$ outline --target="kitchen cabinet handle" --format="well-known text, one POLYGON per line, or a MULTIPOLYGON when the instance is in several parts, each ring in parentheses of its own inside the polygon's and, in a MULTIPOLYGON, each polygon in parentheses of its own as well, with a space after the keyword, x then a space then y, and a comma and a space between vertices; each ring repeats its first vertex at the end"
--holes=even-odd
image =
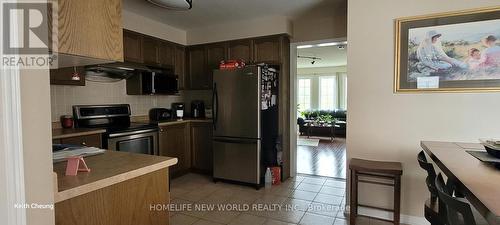
POLYGON ((160 129, 160 132, 165 132, 165 130, 164 129, 160 129))

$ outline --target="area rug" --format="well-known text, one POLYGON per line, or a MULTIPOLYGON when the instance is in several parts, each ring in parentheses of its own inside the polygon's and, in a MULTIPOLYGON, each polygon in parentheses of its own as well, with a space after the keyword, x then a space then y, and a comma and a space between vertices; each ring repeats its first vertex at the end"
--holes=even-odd
POLYGON ((321 140, 317 139, 310 139, 302 138, 298 138, 297 141, 297 145, 300 146, 308 146, 317 147, 319 145, 319 141, 321 140))

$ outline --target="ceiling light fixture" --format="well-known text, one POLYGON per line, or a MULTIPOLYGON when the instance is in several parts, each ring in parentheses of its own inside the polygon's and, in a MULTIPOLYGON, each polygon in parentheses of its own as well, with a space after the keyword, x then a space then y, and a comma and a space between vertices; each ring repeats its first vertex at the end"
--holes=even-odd
POLYGON ((317 57, 308 56, 304 56, 298 55, 297 58, 309 59, 312 60, 311 63, 312 64, 314 65, 316 61, 317 60, 321 60, 321 58, 317 57))
POLYGON ((301 45, 296 47, 298 48, 296 49, 302 49, 315 47, 312 45, 301 45))
POLYGON ((172 10, 188 10, 192 8, 192 0, 145 0, 149 2, 151 2, 150 3, 160 7, 172 10))
POLYGON ((333 46, 338 45, 341 43, 333 42, 331 43, 322 43, 317 45, 318 47, 322 47, 333 46))
POLYGON ((347 41, 343 41, 345 42, 335 42, 323 43, 315 45, 318 47, 335 46, 342 45, 346 45, 347 43, 347 41))

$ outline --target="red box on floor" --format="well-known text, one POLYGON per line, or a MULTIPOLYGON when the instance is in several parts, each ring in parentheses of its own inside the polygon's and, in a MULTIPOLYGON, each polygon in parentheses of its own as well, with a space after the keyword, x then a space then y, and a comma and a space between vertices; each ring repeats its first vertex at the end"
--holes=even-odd
POLYGON ((277 185, 281 184, 281 168, 279 167, 271 167, 270 170, 271 170, 272 178, 272 185, 277 185))

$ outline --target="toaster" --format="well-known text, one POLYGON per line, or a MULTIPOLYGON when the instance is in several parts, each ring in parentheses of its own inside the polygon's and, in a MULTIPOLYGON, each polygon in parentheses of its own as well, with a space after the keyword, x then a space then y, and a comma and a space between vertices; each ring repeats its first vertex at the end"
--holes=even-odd
POLYGON ((152 121, 157 121, 168 120, 172 118, 172 112, 170 109, 162 108, 151 108, 149 112, 149 119, 152 121))

